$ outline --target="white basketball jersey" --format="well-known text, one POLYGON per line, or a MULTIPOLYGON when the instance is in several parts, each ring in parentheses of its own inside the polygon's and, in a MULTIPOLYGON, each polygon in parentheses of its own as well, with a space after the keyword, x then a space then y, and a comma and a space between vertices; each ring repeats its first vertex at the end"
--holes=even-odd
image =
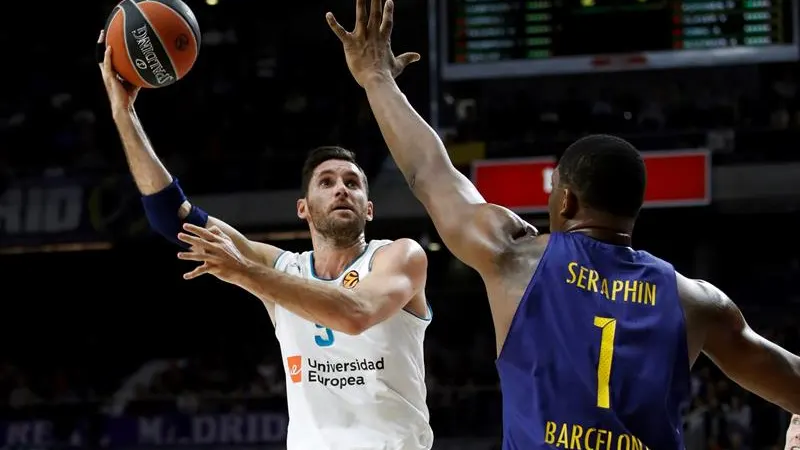
MULTIPOLYGON (((287 450, 428 450, 434 441, 427 407, 423 348, 424 336, 429 320, 420 318, 404 310, 357 336, 347 335, 310 322, 277 305, 275 309, 275 332, 279 341, 284 362, 289 418, 287 450)), ((370 241, 364 252, 337 279, 327 280, 316 277, 314 271, 313 252, 295 253, 285 252, 275 262, 276 269, 298 276, 351 289, 368 276, 376 250, 392 241, 370 241)))

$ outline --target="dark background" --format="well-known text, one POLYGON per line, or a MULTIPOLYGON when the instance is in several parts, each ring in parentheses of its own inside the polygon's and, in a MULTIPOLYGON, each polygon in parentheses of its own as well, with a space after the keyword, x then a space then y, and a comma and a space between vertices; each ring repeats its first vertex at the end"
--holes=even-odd
MULTIPOLYGON (((282 363, 269 319, 259 301, 240 290, 211 278, 185 282, 179 276, 190 267, 174 258, 176 249, 148 232, 110 116, 93 54, 95 38, 114 2, 55 2, 51 4, 20 3, 0 16, 4 68, 0 76, 0 208, 9 208, 9 192, 20 186, 86 186, 87 223, 69 234, 11 232, 7 216, 0 214, 0 281, 0 410, 0 444, 105 446, 126 432, 109 432, 109 423, 142 414, 164 418, 165 427, 185 434, 188 421, 200 414, 269 413, 278 424, 285 411, 282 363), (46 423, 47 433, 36 435, 34 424, 46 423)), ((221 0, 216 7, 190 0, 204 34, 200 58, 189 76, 170 88, 142 93, 136 106, 157 151, 190 196, 298 189, 300 165, 308 148, 336 143, 355 150, 377 189, 407 189, 388 160, 386 150, 363 95, 346 70, 340 46, 323 21, 326 8, 334 11, 343 24, 352 24, 352 2, 266 2, 221 0)), ((431 119, 431 100, 438 104, 434 118, 454 157, 466 171, 470 163, 458 151, 467 143, 480 143, 483 159, 557 154, 582 133, 601 131, 623 135, 645 151, 711 147, 714 168, 736 167, 781 168, 800 161, 800 108, 796 63, 449 83, 430 78, 426 59, 402 75, 400 86, 423 115, 431 119)), ((799 269, 797 230, 800 223, 799 200, 787 185, 785 193, 762 193, 734 205, 713 200, 711 206, 644 210, 634 244, 674 263, 679 272, 713 281, 739 304, 756 330, 798 353, 799 269)), ((436 314, 426 341, 429 399, 438 448, 491 448, 499 442, 500 411, 491 322, 483 288, 476 274, 431 245, 428 295, 436 314)), ((788 415, 736 387, 701 357, 693 373, 693 399, 686 415, 688 449, 760 449, 780 446, 788 415)), ((412 50, 428 55, 426 4, 412 0, 398 2, 393 43, 397 52, 412 50)), ((366 229, 370 238, 414 237, 426 245, 439 241, 428 219, 381 220, 380 212, 393 206, 378 204, 378 219, 366 229)), ((302 224, 248 224, 242 230, 254 234, 303 229, 302 224)), ((270 240, 289 250, 309 249, 310 240, 270 240)), ((114 446, 145 446, 134 436, 114 446)), ((214 442, 217 448, 233 448, 242 443, 214 442)), ((541 224, 541 215, 527 218, 541 224)))

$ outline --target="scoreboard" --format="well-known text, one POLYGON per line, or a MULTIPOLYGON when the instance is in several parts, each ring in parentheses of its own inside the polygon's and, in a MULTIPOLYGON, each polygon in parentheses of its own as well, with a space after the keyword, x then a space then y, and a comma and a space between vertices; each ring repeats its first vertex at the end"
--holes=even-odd
POLYGON ((449 80, 590 72, 597 70, 629 70, 789 61, 798 59, 797 17, 799 0, 442 0, 438 13, 440 41, 446 60, 442 68, 442 78, 449 80))

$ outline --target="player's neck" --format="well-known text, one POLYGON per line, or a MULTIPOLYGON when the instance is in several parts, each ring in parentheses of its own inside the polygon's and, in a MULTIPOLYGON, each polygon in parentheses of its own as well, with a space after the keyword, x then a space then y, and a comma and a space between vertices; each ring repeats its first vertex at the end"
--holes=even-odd
POLYGON ((362 255, 367 245, 365 239, 363 232, 355 241, 348 243, 335 242, 318 235, 312 241, 314 270, 318 277, 328 279, 333 279, 339 277, 358 257, 362 255))
POLYGON ((581 214, 565 224, 564 232, 580 232, 594 239, 616 245, 632 246, 632 235, 635 219, 622 218, 601 213, 585 214, 581 214))

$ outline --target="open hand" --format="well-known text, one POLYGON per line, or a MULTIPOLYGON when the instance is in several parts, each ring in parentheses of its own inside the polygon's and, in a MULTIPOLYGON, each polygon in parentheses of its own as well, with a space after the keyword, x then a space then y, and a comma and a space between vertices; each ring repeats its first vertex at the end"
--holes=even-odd
POLYGON ((214 225, 208 229, 190 224, 184 224, 183 228, 186 232, 178 233, 178 239, 191 246, 190 251, 178 253, 178 259, 201 262, 202 264, 182 277, 187 280, 193 279, 207 273, 229 283, 236 284, 241 275, 250 267, 250 261, 243 256, 227 234, 214 225))
POLYGON ((360 86, 364 87, 371 77, 397 77, 410 64, 419 60, 421 56, 417 53, 405 53, 395 58, 391 48, 391 35, 393 24, 394 0, 387 0, 382 8, 382 0, 356 0, 356 25, 352 32, 346 31, 337 21, 332 13, 326 13, 326 19, 330 27, 343 44, 348 67, 356 81, 360 86), (369 13, 367 9, 367 1, 371 1, 369 13))
POLYGON ((111 58, 112 48, 105 45, 104 30, 100 32, 97 44, 98 47, 105 46, 102 60, 98 62, 104 84, 111 104, 112 111, 122 111, 130 109, 134 103, 140 88, 130 84, 122 79, 113 68, 111 58))
POLYGON ((785 450, 800 450, 800 415, 793 415, 786 435, 786 439, 785 450))

